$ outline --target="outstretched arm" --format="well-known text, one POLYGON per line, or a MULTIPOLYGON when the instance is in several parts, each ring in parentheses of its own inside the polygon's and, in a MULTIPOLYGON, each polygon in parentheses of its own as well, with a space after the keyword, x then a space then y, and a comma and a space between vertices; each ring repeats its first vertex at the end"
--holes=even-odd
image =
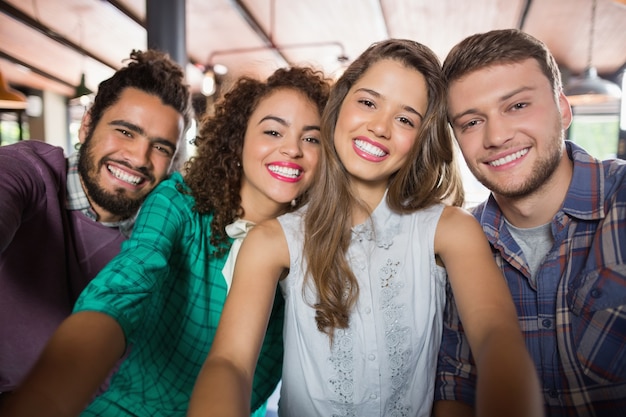
POLYGON ((12 417, 77 416, 86 407, 98 388, 106 378, 124 352, 125 346, 125 339, 121 328, 114 319, 105 314, 85 311, 73 314, 65 320, 53 335, 33 369, 24 382, 7 400, 0 411, 0 416, 12 417))
POLYGON ((445 264, 452 289, 477 367, 476 416, 543 416, 543 408, 538 378, 531 358, 525 346, 517 318, 517 314, 507 285, 494 260, 485 236, 478 223, 470 214, 461 209, 449 207, 444 210, 438 225, 435 240, 435 250, 445 264))
POLYGON ((252 381, 259 353, 268 323, 278 280, 284 270, 289 267, 289 252, 283 231, 277 219, 256 225, 244 240, 236 262, 232 286, 226 301, 212 347, 194 387, 189 409, 188 416, 249 416, 252 381))

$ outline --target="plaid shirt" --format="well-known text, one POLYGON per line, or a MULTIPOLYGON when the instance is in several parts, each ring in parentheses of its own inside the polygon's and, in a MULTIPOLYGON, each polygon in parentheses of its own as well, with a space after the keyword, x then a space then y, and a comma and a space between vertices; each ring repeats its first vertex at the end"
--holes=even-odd
MULTIPOLYGON (((538 270, 535 285, 529 280, 529 269, 522 251, 507 229, 503 216, 492 196, 473 211, 490 242, 495 258, 509 285, 529 351, 535 362, 542 386, 547 416, 565 417, 569 416, 626 417, 626 164, 619 160, 601 162, 593 158, 577 145, 566 141, 567 152, 574 163, 573 177, 564 204, 551 223, 554 244, 538 270)), ((449 302, 446 310, 443 340, 439 360, 435 400, 457 400, 470 404, 474 403, 476 369, 453 302, 449 302)))
MULTIPOLYGON (((75 151, 68 159, 67 184, 67 204, 66 206, 68 210, 76 210, 80 211, 92 220, 97 221, 97 215, 91 206, 86 194, 83 188, 78 171, 78 157, 79 153, 75 151)), ((117 227, 124 236, 129 237, 132 231, 135 219, 134 215, 133 217, 119 222, 100 222, 102 225, 113 228, 117 227)))
MULTIPOLYGON (((113 378, 107 391, 95 399, 81 416, 127 416, 132 415, 162 417, 185 416, 194 384, 211 346, 227 294, 227 286, 222 271, 227 256, 217 258, 214 254, 216 248, 210 243, 212 214, 199 214, 194 208, 195 202, 191 195, 179 191, 178 187, 184 187, 182 176, 176 172, 151 192, 140 210, 131 238, 123 243, 121 253, 112 260, 86 288, 76 303, 74 311, 97 311, 110 315, 119 323, 124 332, 130 351, 113 378)), ((258 362, 253 387, 252 406, 255 410, 264 403, 273 391, 281 376, 283 347, 282 336, 284 302, 282 296, 278 296, 258 362)))

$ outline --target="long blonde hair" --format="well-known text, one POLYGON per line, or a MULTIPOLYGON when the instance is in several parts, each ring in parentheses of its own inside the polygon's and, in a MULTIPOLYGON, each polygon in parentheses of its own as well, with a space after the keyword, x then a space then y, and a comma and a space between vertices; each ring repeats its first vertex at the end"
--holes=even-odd
POLYGON ((310 192, 310 199, 305 218, 304 254, 307 260, 307 280, 312 280, 318 296, 315 306, 317 328, 332 338, 335 328, 348 328, 350 313, 357 299, 359 290, 358 284, 345 256, 350 242, 351 214, 355 205, 369 211, 361 201, 351 192, 349 176, 339 158, 334 146, 334 133, 340 108, 349 90, 373 64, 381 60, 392 59, 421 73, 426 81, 428 92, 428 106, 416 141, 404 166, 390 178, 386 200, 392 210, 401 213, 409 213, 446 200, 455 206, 463 203, 463 191, 456 163, 454 143, 446 120, 445 89, 440 62, 434 53, 427 47, 411 40, 389 39, 372 45, 351 64, 333 87, 321 120, 322 156, 315 183, 310 192))

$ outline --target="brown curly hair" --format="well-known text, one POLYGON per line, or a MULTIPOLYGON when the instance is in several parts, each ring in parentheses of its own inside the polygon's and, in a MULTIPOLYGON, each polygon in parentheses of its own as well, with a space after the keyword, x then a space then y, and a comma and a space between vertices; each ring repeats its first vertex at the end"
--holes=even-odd
MULTIPOLYGON (((315 104, 321 116, 329 94, 330 83, 323 73, 307 67, 278 68, 265 82, 246 76, 240 78, 216 105, 213 112, 205 114, 200 123, 198 134, 194 141, 197 146, 197 153, 185 163, 184 170, 185 181, 195 201, 194 210, 200 213, 213 213, 211 224, 211 243, 216 249, 216 256, 223 256, 228 250, 228 237, 225 231, 226 226, 244 215, 240 193, 243 169, 240 164, 245 134, 250 117, 261 101, 267 96, 279 89, 291 89, 299 91, 315 104)), ((285 211, 300 207, 305 200, 305 195, 295 207, 285 205, 285 211)))
MULTIPOLYGON (((185 74, 181 66, 172 60, 169 55, 161 51, 149 49, 143 52, 138 50, 132 50, 126 66, 115 72, 113 76, 100 83, 93 103, 89 110, 91 122, 86 136, 89 141, 104 112, 118 101, 125 88, 134 88, 159 98, 163 104, 173 107, 177 112, 183 116, 184 128, 179 139, 177 153, 184 152, 183 135, 189 127, 194 116, 191 101, 191 93, 188 85, 185 80, 185 74)), ((173 163, 170 171, 177 170, 177 165, 173 163)))

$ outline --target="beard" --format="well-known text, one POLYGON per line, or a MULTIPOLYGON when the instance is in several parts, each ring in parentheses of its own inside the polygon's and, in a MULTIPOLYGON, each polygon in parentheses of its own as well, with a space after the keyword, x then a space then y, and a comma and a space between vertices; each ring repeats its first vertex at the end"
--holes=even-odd
POLYGON ((502 182, 492 181, 488 177, 469 165, 471 171, 478 180, 482 184, 496 195, 511 199, 518 199, 526 197, 536 192, 549 180, 557 169, 563 156, 564 148, 563 144, 564 134, 559 120, 553 135, 547 138, 548 147, 543 155, 539 155, 537 160, 532 168, 531 174, 521 180, 506 184, 502 182))
POLYGON ((132 198, 127 195, 125 190, 121 188, 113 192, 109 192, 100 186, 98 180, 100 169, 106 162, 105 158, 96 163, 96 157, 92 154, 91 137, 88 137, 85 142, 80 148, 78 162, 78 171, 90 201, 101 207, 105 210, 121 219, 127 219, 136 214, 145 198, 145 195, 137 198, 132 198))

